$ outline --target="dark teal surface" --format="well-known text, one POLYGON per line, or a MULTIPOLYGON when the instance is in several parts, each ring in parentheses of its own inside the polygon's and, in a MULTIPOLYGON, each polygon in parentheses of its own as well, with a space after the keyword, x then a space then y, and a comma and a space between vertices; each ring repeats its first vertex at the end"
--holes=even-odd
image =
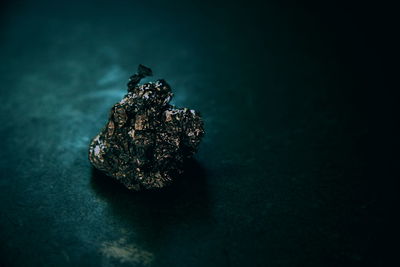
POLYGON ((393 130, 399 121, 393 117, 397 99, 385 94, 390 85, 383 77, 384 52, 390 42, 381 26, 386 23, 385 16, 374 6, 347 4, 251 3, 158 2, 134 1, 71 1, 59 2, 18 1, 2 5, 0 47, 0 126, 0 266, 367 266, 384 266, 392 256, 388 234, 388 216, 398 193, 391 179, 394 175, 397 139, 393 130), (140 63, 152 68, 156 78, 166 78, 175 93, 174 104, 200 110, 204 118, 206 134, 194 161, 189 163, 184 178, 163 192, 132 193, 92 169, 87 158, 89 140, 106 124, 109 108, 125 94, 127 80, 140 63), (376 23, 365 11, 381 19, 376 23))

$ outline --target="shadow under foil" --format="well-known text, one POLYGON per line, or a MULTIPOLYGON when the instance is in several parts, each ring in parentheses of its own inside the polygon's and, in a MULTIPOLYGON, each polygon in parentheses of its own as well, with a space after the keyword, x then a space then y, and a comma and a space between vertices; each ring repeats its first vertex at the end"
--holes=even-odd
POLYGON ((92 169, 91 185, 95 193, 107 201, 111 210, 111 214, 131 226, 140 232, 146 240, 154 245, 154 238, 159 238, 164 232, 182 225, 191 225, 201 223, 207 220, 209 212, 209 200, 208 196, 205 170, 196 160, 189 160, 185 165, 184 172, 174 183, 167 187, 159 190, 134 192, 128 190, 121 184, 112 178, 93 168, 92 169))

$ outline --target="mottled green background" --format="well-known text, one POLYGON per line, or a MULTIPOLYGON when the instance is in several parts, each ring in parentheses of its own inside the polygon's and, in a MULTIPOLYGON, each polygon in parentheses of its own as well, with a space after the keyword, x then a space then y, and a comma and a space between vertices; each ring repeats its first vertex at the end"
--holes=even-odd
POLYGON ((264 2, 142 1, 12 1, 2 4, 0 26, 0 127, 0 266, 368 266, 382 266, 388 264, 393 256, 390 243, 389 214, 394 211, 397 190, 391 178, 398 163, 395 107, 398 101, 387 93, 392 86, 384 76, 391 44, 391 17, 381 6, 352 2, 334 3, 264 2), (156 78, 166 78, 175 92, 174 104, 200 110, 203 116, 207 133, 194 162, 188 163, 185 179, 163 192, 132 193, 92 170, 87 158, 88 142, 106 122, 109 108, 124 95, 128 78, 140 63, 152 68, 156 78))

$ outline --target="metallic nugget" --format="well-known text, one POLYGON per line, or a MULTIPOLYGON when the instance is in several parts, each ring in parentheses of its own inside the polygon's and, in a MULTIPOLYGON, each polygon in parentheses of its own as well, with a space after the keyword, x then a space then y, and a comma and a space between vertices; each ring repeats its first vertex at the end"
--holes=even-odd
POLYGON ((107 124, 91 142, 89 148, 89 160, 94 167, 120 182, 129 189, 136 191, 147 189, 161 188, 171 183, 176 176, 182 173, 184 161, 194 155, 204 134, 203 122, 198 112, 185 108, 177 108, 169 104, 173 95, 170 86, 163 80, 138 85, 141 79, 152 74, 152 70, 142 65, 139 65, 137 74, 132 75, 128 84, 128 92, 121 101, 112 107, 107 124))

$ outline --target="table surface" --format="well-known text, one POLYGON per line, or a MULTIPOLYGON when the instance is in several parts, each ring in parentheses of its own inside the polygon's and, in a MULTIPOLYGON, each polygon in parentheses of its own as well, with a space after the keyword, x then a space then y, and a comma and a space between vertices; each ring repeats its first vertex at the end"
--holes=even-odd
POLYGON ((11 266, 359 266, 384 264, 387 259, 382 235, 387 224, 384 205, 393 201, 395 192, 388 178, 395 166, 385 158, 392 153, 390 144, 395 138, 389 127, 394 124, 389 110, 396 101, 388 97, 383 103, 372 89, 380 78, 377 68, 380 59, 372 49, 375 39, 365 32, 372 22, 360 30, 352 19, 353 8, 336 17, 337 7, 291 4, 287 6, 272 2, 256 5, 249 3, 160 2, 94 1, 56 3, 36 1, 21 1, 4 5, 1 12, 0 73, 1 86, 0 127, 0 265, 11 266), (126 81, 140 63, 152 68, 155 78, 165 78, 174 90, 174 105, 200 110, 205 122, 206 135, 194 160, 187 163, 184 178, 162 192, 130 192, 109 178, 93 170, 88 160, 88 143, 105 124, 110 107, 126 94, 126 81), (371 125, 380 122, 379 134, 371 125))

